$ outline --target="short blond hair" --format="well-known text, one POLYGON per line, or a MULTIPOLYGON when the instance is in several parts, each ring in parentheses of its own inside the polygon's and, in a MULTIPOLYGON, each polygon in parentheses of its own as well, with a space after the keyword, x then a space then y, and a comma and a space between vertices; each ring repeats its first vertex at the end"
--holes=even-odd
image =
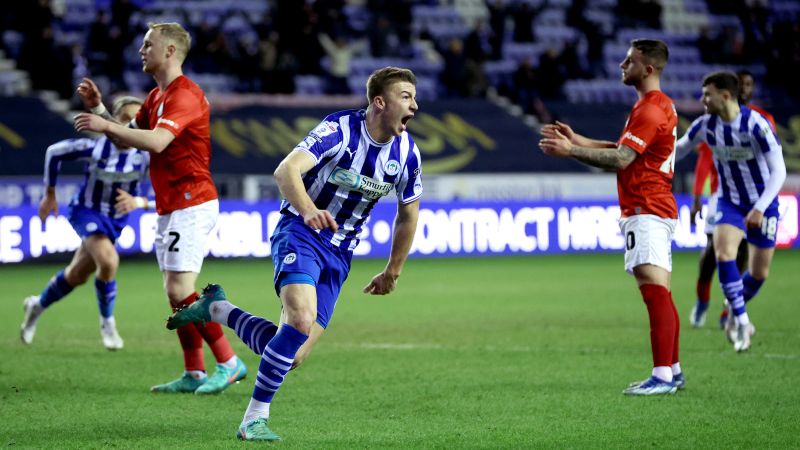
POLYGON ((184 61, 191 46, 191 36, 180 24, 173 22, 169 23, 148 23, 149 29, 158 31, 161 36, 165 38, 171 43, 175 45, 181 62, 184 61))
POLYGON ((403 68, 389 66, 374 71, 369 77, 366 84, 368 102, 371 104, 374 98, 384 94, 387 88, 392 84, 398 82, 408 82, 416 86, 416 77, 411 70, 403 68))

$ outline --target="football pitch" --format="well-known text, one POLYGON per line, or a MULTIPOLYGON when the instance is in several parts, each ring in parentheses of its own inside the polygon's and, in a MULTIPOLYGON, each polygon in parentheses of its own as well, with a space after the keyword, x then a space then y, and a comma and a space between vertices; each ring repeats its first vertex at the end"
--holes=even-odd
MULTIPOLYGON (((691 329, 687 319, 695 298, 696 252, 674 254, 673 293, 682 320, 681 362, 688 380, 686 389, 668 397, 630 398, 620 393, 630 382, 648 377, 651 365, 647 314, 633 279, 622 271, 622 254, 409 260, 396 292, 386 297, 366 296, 360 290, 386 263, 382 260, 356 260, 329 328, 305 364, 288 375, 271 408, 270 427, 282 437, 280 448, 766 448, 798 448, 800 431, 800 301, 800 251, 777 251, 769 281, 748 308, 757 330, 751 351, 737 355, 716 325, 722 294, 715 283, 708 321, 703 329, 691 329)), ((34 343, 27 348, 18 341, 23 297, 39 293, 59 264, 34 264, 0 267, 0 446, 7 448, 238 448, 244 446, 233 437, 251 393, 259 359, 229 330, 225 332, 250 369, 247 379, 218 396, 153 395, 148 387, 179 377, 183 368, 177 337, 163 326, 168 313, 155 260, 122 261, 116 315, 125 349, 109 353, 101 346, 93 284, 87 284, 47 311, 40 320, 34 343)), ((220 283, 236 305, 274 320, 280 312, 274 293, 270 260, 205 261, 199 284, 220 283)), ((213 356, 206 350, 207 368, 213 369, 213 356)))

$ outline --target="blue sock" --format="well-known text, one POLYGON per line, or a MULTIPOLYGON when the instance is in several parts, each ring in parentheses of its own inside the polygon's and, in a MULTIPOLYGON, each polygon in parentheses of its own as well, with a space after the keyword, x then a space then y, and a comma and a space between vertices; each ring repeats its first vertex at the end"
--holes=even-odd
POLYGON ((252 398, 260 402, 270 403, 274 395, 282 383, 286 374, 290 369, 297 351, 307 339, 308 335, 302 333, 288 324, 284 323, 276 334, 265 347, 259 367, 252 398))
POLYGON ((278 329, 277 325, 261 317, 255 316, 234 307, 230 312, 227 319, 227 326, 235 331, 235 332, 246 345, 258 355, 262 355, 267 344, 275 336, 278 329))
POLYGON ((746 303, 755 297, 763 284, 765 280, 758 280, 752 277, 747 270, 743 276, 743 298, 746 303))
POLYGON ((746 312, 743 294, 743 283, 735 260, 731 261, 718 261, 718 270, 720 283, 725 296, 732 307, 733 313, 738 316, 746 312))
POLYGON ((99 310, 102 317, 107 318, 113 316, 113 312, 117 291, 116 284, 116 280, 112 280, 105 282, 96 278, 95 281, 95 287, 99 310))
POLYGON ((40 303, 42 308, 46 308, 58 301, 70 293, 74 288, 68 284, 65 278, 63 269, 51 278, 47 285, 40 295, 40 303))

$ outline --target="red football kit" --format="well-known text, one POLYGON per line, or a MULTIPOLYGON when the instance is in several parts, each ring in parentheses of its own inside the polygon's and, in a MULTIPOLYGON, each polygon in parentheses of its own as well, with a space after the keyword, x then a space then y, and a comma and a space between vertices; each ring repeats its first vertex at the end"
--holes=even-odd
POLYGON ((652 91, 645 94, 634 106, 617 145, 626 145, 639 154, 627 168, 617 171, 617 182, 622 218, 642 214, 651 214, 662 218, 677 219, 677 206, 672 190, 672 181, 674 169, 677 116, 672 100, 661 91, 652 91))
POLYGON ((187 77, 182 75, 171 82, 163 92, 157 87, 150 92, 136 117, 136 124, 141 129, 163 128, 175 135, 175 139, 160 153, 152 153, 150 171, 151 179, 156 197, 156 207, 158 215, 163 215, 219 198, 211 176, 209 167, 211 153, 210 130, 210 111, 209 104, 202 89, 187 77))

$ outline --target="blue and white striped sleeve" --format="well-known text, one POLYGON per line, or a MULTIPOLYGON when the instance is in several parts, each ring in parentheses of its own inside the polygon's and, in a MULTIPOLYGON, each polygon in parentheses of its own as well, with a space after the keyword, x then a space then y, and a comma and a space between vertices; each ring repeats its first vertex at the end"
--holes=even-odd
POLYGON ((45 186, 55 186, 61 162, 66 161, 90 160, 97 141, 90 139, 68 139, 56 143, 48 147, 45 157, 44 172, 44 180, 45 186))
POLYGON ((753 110, 752 117, 753 126, 752 129, 752 135, 758 144, 762 152, 766 154, 772 151, 782 152, 782 147, 775 134, 772 130, 771 125, 765 118, 753 110))
POLYGON ((295 150, 301 150, 306 152, 313 157, 316 163, 319 163, 321 159, 339 151, 344 140, 342 127, 338 120, 330 120, 326 117, 321 123, 310 132, 306 138, 295 146, 295 150))
POLYGON ((400 181, 397 185, 396 190, 398 198, 401 203, 406 204, 413 202, 421 197, 423 190, 421 174, 421 159, 419 149, 409 136, 411 148, 408 153, 406 161, 400 181))
POLYGON ((682 160, 695 146, 701 142, 703 134, 702 132, 705 127, 707 115, 703 115, 694 120, 686 132, 676 143, 676 160, 682 160))

